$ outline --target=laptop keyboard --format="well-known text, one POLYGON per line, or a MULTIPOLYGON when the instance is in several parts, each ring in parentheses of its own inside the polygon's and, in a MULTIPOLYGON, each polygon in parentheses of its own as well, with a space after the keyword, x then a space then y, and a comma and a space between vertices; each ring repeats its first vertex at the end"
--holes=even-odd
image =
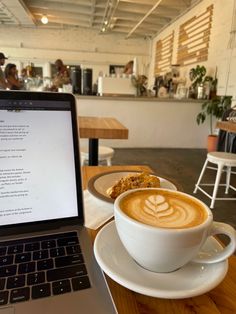
POLYGON ((0 242, 0 305, 2 305, 47 297, 54 295, 58 295, 73 291, 76 291, 89 288, 90 284, 80 246, 78 236, 76 232, 63 233, 3 242, 0 242))

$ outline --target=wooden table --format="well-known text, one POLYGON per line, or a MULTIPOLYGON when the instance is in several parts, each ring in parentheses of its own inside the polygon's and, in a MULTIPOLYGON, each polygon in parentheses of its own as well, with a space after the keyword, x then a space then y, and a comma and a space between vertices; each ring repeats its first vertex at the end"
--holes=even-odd
POLYGON ((226 132, 225 135, 221 132, 223 134, 219 134, 219 141, 222 141, 222 138, 225 140, 224 147, 225 152, 232 152, 233 146, 236 136, 236 123, 235 123, 228 121, 218 121, 215 127, 226 132))
POLYGON ((89 138, 89 165, 98 165, 98 139, 128 139, 128 129, 120 123, 117 119, 110 117, 85 117, 79 116, 78 119, 80 135, 80 138, 89 138))
POLYGON ((225 131, 230 132, 236 133, 236 123, 231 122, 227 121, 218 121, 216 125, 216 128, 218 128, 225 131))
MULTIPOLYGON (((236 313, 236 256, 229 257, 229 270, 224 280, 214 289, 203 295, 191 298, 182 299, 176 300, 156 298, 150 297, 136 293, 122 286, 115 282, 107 276, 106 277, 119 314, 194 314, 192 313, 201 314, 223 314, 236 313)), ((99 173, 114 170, 142 170, 151 171, 151 169, 145 166, 126 166, 104 167, 90 167, 86 166, 82 168, 83 174, 83 187, 86 189, 89 178, 99 173)), ((98 230, 88 230, 93 241, 98 231, 98 230)))

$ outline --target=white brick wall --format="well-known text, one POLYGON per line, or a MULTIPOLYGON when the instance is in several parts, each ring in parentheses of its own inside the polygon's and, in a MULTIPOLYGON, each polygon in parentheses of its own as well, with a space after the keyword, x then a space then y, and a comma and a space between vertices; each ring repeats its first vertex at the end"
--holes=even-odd
MULTIPOLYGON (((175 31, 174 52, 173 56, 172 63, 175 64, 177 59, 177 50, 178 32, 179 26, 192 17, 205 11, 207 7, 213 4, 214 6, 213 13, 213 17, 210 40, 209 48, 208 61, 200 63, 207 68, 207 74, 213 76, 216 69, 224 58, 228 60, 229 50, 227 47, 229 42, 232 19, 234 0, 203 0, 191 10, 185 14, 168 27, 161 32, 153 41, 152 53, 150 69, 149 74, 149 80, 150 84, 153 84, 154 78, 154 63, 155 47, 156 41, 163 38, 169 34, 173 30, 175 31)), ((185 67, 181 67, 180 71, 181 75, 188 77, 189 70, 197 65, 197 63, 185 67)))

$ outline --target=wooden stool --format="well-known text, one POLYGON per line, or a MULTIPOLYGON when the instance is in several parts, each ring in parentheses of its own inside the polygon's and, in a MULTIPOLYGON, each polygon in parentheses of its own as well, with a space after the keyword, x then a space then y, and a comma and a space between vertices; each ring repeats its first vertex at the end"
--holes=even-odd
POLYGON ((236 198, 228 198, 230 197, 219 198, 215 197, 217 196, 218 187, 221 186, 225 186, 225 194, 228 194, 229 188, 234 189, 232 190, 236 191, 236 188, 231 185, 230 184, 231 171, 231 167, 236 167, 236 154, 221 152, 211 152, 207 154, 207 158, 205 162, 201 172, 193 193, 196 193, 198 189, 211 199, 211 203, 210 208, 214 208, 214 204, 216 200, 236 200, 236 198), (215 182, 214 184, 206 183, 200 183, 205 172, 206 168, 209 168, 217 171, 215 182), (213 193, 214 194, 210 195, 202 188, 199 186, 214 186, 213 193), (226 183, 224 184, 220 184, 221 175, 224 170, 225 167, 226 169, 226 183), (216 169, 212 167, 207 167, 207 166, 209 162, 217 165, 217 169, 216 169))
MULTIPOLYGON (((114 150, 112 148, 104 146, 99 146, 98 149, 98 158, 99 162, 104 161, 106 161, 107 165, 107 166, 111 166, 111 160, 114 154, 114 150)), ((82 147, 80 148, 81 158, 81 165, 84 165, 87 160, 88 162, 89 157, 88 148, 86 147, 82 147)))

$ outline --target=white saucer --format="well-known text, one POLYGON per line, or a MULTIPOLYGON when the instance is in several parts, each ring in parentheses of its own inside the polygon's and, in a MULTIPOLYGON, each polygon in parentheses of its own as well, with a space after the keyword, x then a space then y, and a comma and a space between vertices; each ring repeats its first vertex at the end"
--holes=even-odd
MULTIPOLYGON (((203 294, 217 286, 224 278, 228 269, 228 261, 212 264, 194 263, 190 263, 175 272, 169 273, 155 273, 144 269, 137 264, 129 255, 123 246, 119 238, 114 220, 100 230, 95 240, 94 249, 95 256, 98 263, 105 273, 115 281, 129 289, 139 293, 155 297, 174 299, 192 297, 203 294)), ((222 248, 218 241, 211 236, 207 241, 202 250, 210 255, 210 251, 221 250, 222 248)))

